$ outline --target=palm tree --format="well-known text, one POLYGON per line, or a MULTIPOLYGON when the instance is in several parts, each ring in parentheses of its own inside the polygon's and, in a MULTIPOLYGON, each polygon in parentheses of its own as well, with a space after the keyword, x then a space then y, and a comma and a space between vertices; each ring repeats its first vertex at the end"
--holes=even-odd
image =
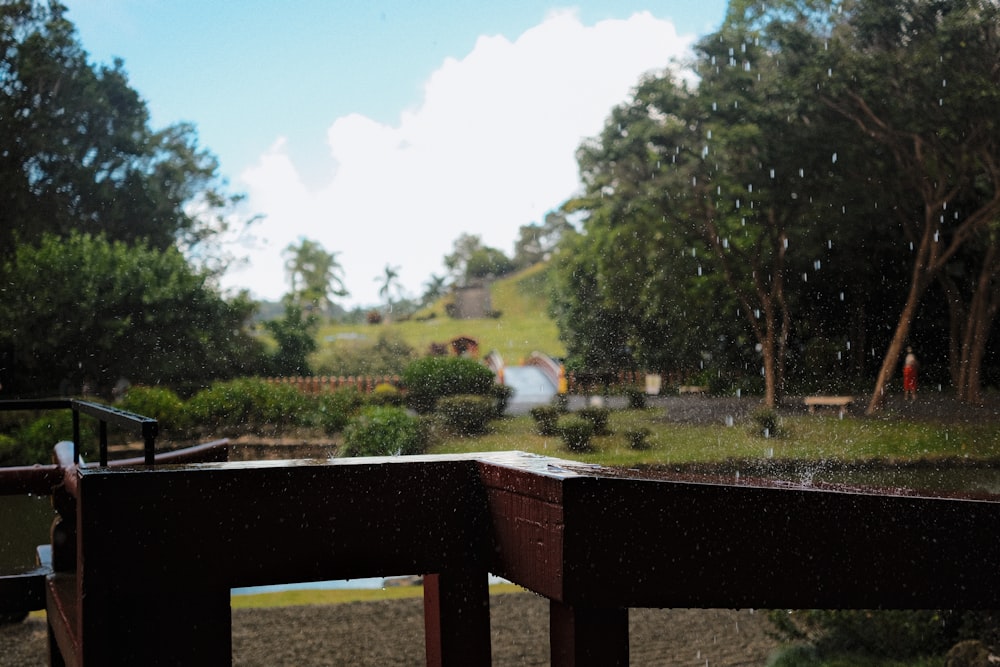
POLYGON ((284 250, 285 262, 285 271, 291 286, 291 298, 302 303, 306 308, 315 308, 328 315, 333 297, 343 297, 349 295, 342 280, 343 268, 337 260, 337 252, 328 252, 317 242, 302 238, 298 245, 291 244, 284 250))
POLYGON ((401 285, 399 281, 399 273, 400 267, 386 264, 382 275, 374 278, 375 282, 380 282, 379 297, 386 302, 386 312, 391 314, 394 295, 398 296, 401 291, 401 285))

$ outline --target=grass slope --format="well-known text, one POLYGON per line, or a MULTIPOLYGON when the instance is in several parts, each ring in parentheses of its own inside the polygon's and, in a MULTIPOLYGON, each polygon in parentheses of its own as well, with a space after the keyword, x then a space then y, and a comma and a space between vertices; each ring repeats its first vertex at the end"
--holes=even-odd
POLYGON ((502 314, 497 318, 458 320, 445 315, 443 301, 420 315, 434 313, 434 318, 419 320, 415 318, 404 321, 389 321, 378 325, 358 324, 329 324, 321 327, 318 336, 320 346, 336 345, 336 339, 363 337, 374 341, 381 333, 396 334, 421 354, 425 353, 432 343, 446 343, 457 336, 469 336, 479 341, 481 355, 486 355, 492 350, 499 352, 507 363, 516 364, 536 350, 558 357, 565 355, 565 348, 559 339, 556 324, 548 315, 548 291, 545 271, 548 265, 539 264, 506 278, 496 281, 491 288, 492 308, 502 314))

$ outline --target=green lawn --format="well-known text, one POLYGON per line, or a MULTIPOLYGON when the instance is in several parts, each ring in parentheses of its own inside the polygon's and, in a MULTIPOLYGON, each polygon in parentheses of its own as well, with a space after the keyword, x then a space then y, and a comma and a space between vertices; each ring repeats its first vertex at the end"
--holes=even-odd
POLYGON ((666 422, 662 417, 663 410, 652 409, 611 411, 609 424, 612 435, 593 438, 593 452, 585 453, 568 452, 558 436, 544 437, 537 434, 531 416, 518 416, 492 422, 490 434, 475 438, 449 437, 431 447, 430 453, 451 453, 518 450, 609 466, 658 465, 770 459, 860 461, 880 459, 968 458, 978 460, 989 460, 1000 457, 1000 441, 997 424, 941 424, 803 415, 782 418, 785 435, 777 438, 766 438, 753 434, 748 423, 738 423, 731 427, 720 425, 690 425, 666 422), (650 428, 649 449, 631 450, 624 434, 627 430, 650 428))
POLYGON ((362 336, 374 341, 382 332, 398 335, 420 354, 426 353, 432 343, 446 343, 457 336, 469 336, 479 341, 481 356, 496 349, 508 364, 516 364, 536 350, 556 357, 565 356, 565 349, 558 337, 558 329, 547 313, 548 297, 544 277, 545 265, 540 264, 493 284, 491 295, 492 308, 501 314, 496 318, 461 320, 450 318, 445 314, 443 303, 428 311, 418 314, 422 318, 433 312, 434 318, 384 322, 378 325, 358 324, 325 324, 317 332, 320 347, 333 344, 337 337, 362 336))

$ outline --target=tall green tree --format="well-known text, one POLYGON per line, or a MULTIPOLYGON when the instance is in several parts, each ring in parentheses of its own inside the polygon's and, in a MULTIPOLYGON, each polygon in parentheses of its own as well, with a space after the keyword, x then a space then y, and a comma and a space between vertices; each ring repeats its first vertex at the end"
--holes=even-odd
MULTIPOLYGON (((995 309, 981 307, 996 288, 992 231, 1000 214, 1000 127, 996 112, 1000 102, 1000 12, 996 2, 922 0, 819 3, 802 2, 738 3, 741 8, 777 38, 802 91, 811 91, 861 136, 878 144, 891 158, 899 186, 886 190, 885 210, 892 213, 898 232, 912 249, 906 259, 911 277, 869 402, 868 413, 879 409, 895 372, 926 291, 972 241, 981 243, 984 278, 972 289, 963 338, 969 340, 957 364, 972 370, 980 357, 995 309)), ((958 394, 968 400, 978 399, 978 371, 959 379, 958 394)))
POLYGON ((60 3, 12 0, 0 5, 0 162, 0 256, 10 256, 18 243, 37 243, 44 234, 68 235, 76 230, 130 243, 142 242, 161 251, 179 242, 185 249, 199 248, 204 257, 209 240, 228 224, 226 215, 240 198, 227 193, 214 156, 198 146, 195 130, 190 124, 178 124, 156 132, 150 128, 147 105, 130 85, 123 63, 118 59, 110 65, 91 65, 60 3))
POLYGON ((160 384, 188 388, 214 379, 261 372, 264 350, 248 329, 254 306, 245 295, 231 301, 221 298, 210 273, 193 269, 177 249, 158 250, 141 243, 132 246, 89 234, 73 233, 65 237, 48 234, 36 245, 22 244, 0 267, 0 349, 13 350, 13 367, 4 386, 5 394, 20 396, 52 395, 61 389, 76 394, 86 382, 96 391, 107 391, 123 376, 133 383, 160 384))
POLYGON ((380 284, 378 293, 379 297, 385 301, 387 313, 391 313, 393 306, 393 300, 401 294, 402 287, 399 278, 399 273, 400 267, 386 264, 382 276, 376 276, 374 280, 380 284))
POLYGON ((284 250, 286 276, 289 280, 291 289, 290 296, 304 308, 328 314, 334 298, 350 295, 343 284, 343 268, 335 257, 340 253, 326 251, 318 242, 307 239, 301 239, 298 245, 292 244, 284 250))

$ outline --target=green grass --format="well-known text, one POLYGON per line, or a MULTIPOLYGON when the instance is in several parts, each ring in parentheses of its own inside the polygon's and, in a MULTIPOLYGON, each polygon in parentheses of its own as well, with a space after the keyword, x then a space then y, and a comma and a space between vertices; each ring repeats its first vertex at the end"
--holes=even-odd
POLYGON ((374 341, 382 332, 396 334, 420 354, 426 353, 432 343, 446 343, 457 336, 469 336, 479 341, 480 353, 484 356, 493 350, 498 351, 507 363, 516 364, 536 350, 557 357, 565 355, 565 347, 559 339, 556 324, 547 314, 548 296, 544 278, 545 265, 539 264, 512 276, 498 281, 491 288, 492 309, 501 313, 500 317, 468 320, 452 319, 445 314, 443 302, 419 314, 425 316, 433 311, 435 318, 423 320, 392 321, 378 325, 358 324, 326 324, 320 327, 318 337, 320 347, 331 345, 337 336, 362 335, 374 341))
POLYGON ((475 438, 448 437, 431 447, 430 453, 456 453, 518 450, 608 466, 661 465, 767 459, 861 461, 878 459, 906 460, 962 457, 977 460, 989 460, 1000 457, 1000 442, 995 425, 973 424, 937 424, 807 415, 782 418, 786 436, 779 438, 765 438, 752 434, 749 424, 740 422, 733 426, 676 424, 664 421, 660 409, 612 411, 608 424, 613 434, 594 438, 592 453, 570 453, 557 436, 543 437, 536 433, 534 420, 526 415, 491 422, 491 433, 475 438), (650 429, 649 449, 631 450, 624 435, 625 431, 644 427, 650 429))

